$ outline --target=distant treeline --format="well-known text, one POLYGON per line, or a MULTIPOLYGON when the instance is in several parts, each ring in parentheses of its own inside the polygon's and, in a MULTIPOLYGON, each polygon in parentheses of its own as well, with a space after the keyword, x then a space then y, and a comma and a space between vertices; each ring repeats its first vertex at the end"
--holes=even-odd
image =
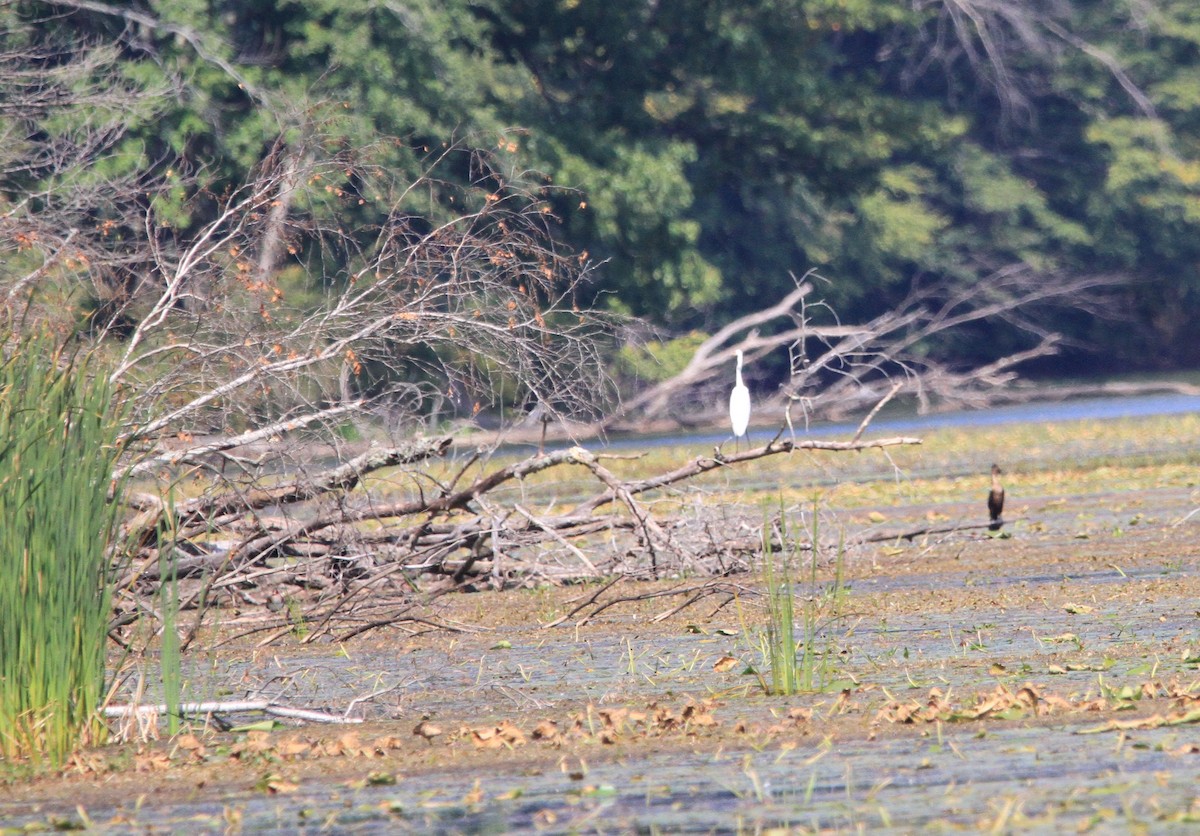
MULTIPOLYGON (((489 151, 488 165, 506 166, 540 188, 564 246, 599 263, 590 302, 636 315, 672 334, 705 331, 784 296, 796 275, 815 267, 828 282, 818 292, 845 321, 870 317, 899 303, 916 283, 979 283, 1004 270, 1033 268, 1048 284, 1087 274, 1116 280, 1105 318, 1067 308, 1038 323, 997 322, 960 334, 935 349, 966 364, 1018 347, 1022 327, 1062 331, 1078 346, 1042 370, 1064 372, 1085 358, 1092 371, 1182 367, 1200 358, 1200 5, 1193 0, 647 0, 207 0, 140 0, 134 3, 24 0, 0 8, 9 48, 115 44, 122 84, 165 90, 158 106, 128 113, 127 160, 108 153, 97 167, 173 167, 199 174, 209 200, 179 200, 181 226, 220 210, 222 189, 242 181, 305 125, 319 125, 323 143, 361 148, 397 136, 385 164, 418 177, 442 143, 467 141, 489 151)), ((441 177, 480 180, 488 172, 464 166, 441 177)), ((35 185, 9 178, 3 201, 35 185)))

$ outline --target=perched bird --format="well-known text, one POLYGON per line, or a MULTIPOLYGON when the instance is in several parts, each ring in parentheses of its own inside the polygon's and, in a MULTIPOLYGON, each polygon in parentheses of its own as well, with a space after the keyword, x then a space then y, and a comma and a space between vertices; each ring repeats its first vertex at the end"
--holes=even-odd
POLYGON ((744 384, 742 376, 743 352, 739 349, 736 353, 737 362, 736 369, 736 381, 730 395, 729 408, 730 419, 736 446, 736 439, 746 434, 750 417, 751 405, 749 390, 744 384))
POLYGON ((997 464, 993 464, 991 468, 992 485, 987 500, 987 505, 991 521, 988 530, 999 530, 1002 524, 1001 518, 1005 497, 1005 491, 1000 482, 1001 469, 997 464))

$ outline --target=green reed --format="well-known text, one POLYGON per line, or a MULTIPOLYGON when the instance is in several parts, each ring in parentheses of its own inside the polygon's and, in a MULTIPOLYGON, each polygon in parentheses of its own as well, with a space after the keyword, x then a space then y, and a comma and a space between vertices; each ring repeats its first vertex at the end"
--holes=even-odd
POLYGON ((105 688, 105 649, 110 603, 106 574, 116 528, 118 503, 110 500, 111 477, 118 454, 117 438, 122 417, 104 377, 92 363, 60 354, 51 339, 43 336, 9 342, 0 362, 0 756, 59 766, 78 746, 99 741, 106 731, 98 712, 105 688))
POLYGON ((825 689, 834 679, 834 654, 820 651, 822 615, 836 615, 845 601, 846 589, 844 582, 844 542, 839 540, 835 560, 835 581, 830 589, 823 589, 817 579, 817 565, 820 554, 818 505, 814 501, 811 530, 794 533, 781 500, 778 521, 781 550, 776 554, 771 519, 764 520, 763 539, 763 565, 767 607, 767 625, 760 637, 760 650, 770 672, 770 684, 763 679, 763 688, 772 694, 787 695, 825 689), (796 566, 800 563, 802 549, 795 534, 805 533, 811 545, 807 593, 797 622, 796 601, 796 566))
POLYGON ((793 566, 795 551, 788 548, 788 526, 785 514, 781 514, 779 525, 783 553, 776 557, 770 522, 765 522, 763 541, 764 579, 766 583, 767 629, 764 638, 764 656, 769 668, 771 693, 785 695, 795 694, 800 688, 800 674, 797 664, 797 643, 795 633, 793 566))

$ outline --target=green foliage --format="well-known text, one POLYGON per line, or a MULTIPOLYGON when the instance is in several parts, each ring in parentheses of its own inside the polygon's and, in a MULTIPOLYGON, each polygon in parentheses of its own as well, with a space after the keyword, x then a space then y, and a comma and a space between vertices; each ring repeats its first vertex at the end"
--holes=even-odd
POLYGON ((46 336, 6 343, 6 355, 0 367, 0 544, 0 751, 6 758, 25 757, 59 766, 78 745, 97 742, 105 730, 97 712, 105 685, 105 647, 110 606, 106 578, 119 503, 109 500, 110 478, 119 450, 116 440, 121 417, 99 368, 83 359, 63 356, 46 336))
POLYGON ((880 188, 862 199, 859 204, 865 223, 871 225, 876 247, 882 252, 907 262, 920 262, 930 247, 934 246, 938 235, 949 226, 948 219, 923 201, 923 196, 931 191, 929 187, 930 173, 915 166, 884 171, 880 177, 880 188))
POLYGON ((564 147, 560 141, 533 135, 528 143, 532 153, 545 155, 555 180, 569 185, 581 194, 565 194, 556 200, 558 212, 566 218, 565 231, 579 247, 608 259, 609 284, 615 295, 611 306, 633 314, 653 310, 664 319, 675 319, 685 309, 711 305, 721 297, 721 274, 695 249, 701 233, 700 225, 687 216, 695 198, 686 172, 697 156, 690 144, 670 141, 621 145, 617 136, 599 160, 589 159, 564 147))
POLYGON ((701 331, 692 331, 680 337, 667 341, 651 340, 640 346, 625 345, 621 347, 615 359, 616 371, 624 377, 652 383, 668 379, 681 372, 692 357, 695 351, 709 336, 701 331))
POLYGON ((766 591, 768 623, 765 637, 766 657, 770 674, 770 693, 780 695, 793 695, 802 690, 802 678, 798 664, 798 652, 804 652, 803 646, 797 642, 795 631, 795 593, 792 578, 793 568, 790 554, 786 555, 781 566, 777 564, 771 544, 771 532, 766 530, 764 540, 764 575, 766 591))

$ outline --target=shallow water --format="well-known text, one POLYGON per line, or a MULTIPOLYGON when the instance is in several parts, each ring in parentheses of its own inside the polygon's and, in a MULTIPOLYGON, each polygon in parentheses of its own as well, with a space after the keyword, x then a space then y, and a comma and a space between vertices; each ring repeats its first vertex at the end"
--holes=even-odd
MULTIPOLYGON (((209 666, 211 682, 251 684, 254 691, 310 707, 338 706, 373 689, 395 684, 396 690, 361 707, 360 715, 378 720, 399 714, 406 730, 423 711, 449 724, 463 718, 561 716, 565 706, 642 704, 675 696, 721 694, 715 713, 726 726, 738 720, 767 723, 794 704, 816 705, 817 717, 804 730, 714 747, 701 737, 674 752, 628 750, 615 760, 596 747, 518 760, 511 770, 437 769, 407 773, 403 754, 385 766, 402 774, 394 786, 360 787, 301 780, 296 793, 277 798, 246 787, 167 804, 118 802, 86 811, 105 833, 223 831, 233 810, 245 832, 386 833, 412 831, 456 833, 551 832, 754 832, 777 827, 895 832, 991 829, 1054 832, 1088 823, 1116 831, 1168 824, 1191 809, 1197 797, 1200 755, 1171 753, 1200 738, 1196 726, 1080 735, 1112 714, 1070 714, 1034 720, 950 722, 883 731, 882 737, 822 728, 837 692, 789 698, 764 697, 739 670, 715 675, 712 663, 725 654, 756 662, 744 637, 662 631, 616 617, 601 636, 559 627, 540 634, 502 629, 452 654, 441 648, 310 656, 295 653, 209 666)), ((1197 640, 1196 566, 1169 569, 1142 567, 1127 572, 1023 573, 980 579, 978 605, 845 620, 822 632, 821 651, 836 657, 835 672, 858 681, 847 712, 873 715, 882 693, 923 702, 930 689, 965 694, 1033 682, 1042 693, 1096 695, 1100 684, 1200 679, 1196 656, 1176 652, 1197 640), (1100 602, 1085 614, 1036 603, 1040 591, 1065 586, 1100 602), (1111 589, 1158 583, 1161 588, 1135 602, 1102 603, 1111 589), (1029 603, 1021 608, 987 605, 987 594, 1006 588, 1024 589, 1029 603)), ((894 576, 855 582, 847 600, 961 586, 965 573, 944 572, 913 578, 894 576)), ((46 809, 6 821, 9 827, 47 819, 46 809)))
MULTIPOLYGON (((83 811, 101 832, 438 833, 573 832, 754 832, 783 827, 804 830, 1058 832, 1173 831, 1200 817, 1200 724, 1082 734, 1115 719, 1166 713, 1172 705, 1163 697, 1121 701, 1104 697, 1114 690, 1169 683, 1200 693, 1200 527, 1195 480, 1152 488, 1024 499, 999 540, 977 530, 946 532, 859 546, 849 554, 842 602, 832 606, 828 582, 798 585, 797 612, 813 618, 820 689, 794 697, 766 696, 749 670, 764 666, 757 643, 763 605, 751 586, 735 605, 719 594, 658 625, 648 617, 678 602, 606 611, 585 627, 495 623, 492 608, 516 601, 536 614, 541 592, 463 596, 453 617, 480 629, 461 636, 382 638, 342 648, 247 648, 190 655, 185 669, 186 699, 258 697, 362 718, 406 741, 393 755, 361 765, 358 778, 379 770, 398 776, 391 786, 346 781, 347 764, 334 780, 289 764, 264 764, 261 771, 297 769, 295 791, 275 796, 232 767, 223 784, 173 792, 168 776, 143 800, 114 791, 83 811), (712 698, 720 730, 606 747, 592 739, 555 748, 534 740, 480 766, 428 758, 441 747, 471 748, 466 740, 446 741, 458 728, 511 719, 527 731, 542 717, 561 722, 587 707, 679 705, 712 698), (967 705, 1002 684, 1013 691, 1028 683, 1041 695, 1105 705, 1101 710, 897 725, 879 717, 889 701, 925 703, 934 689, 967 705), (814 711, 811 722, 779 732, 735 734, 736 724, 767 728, 797 705, 814 711), (423 716, 446 727, 446 735, 429 744, 409 732, 423 716), (729 656, 738 663, 718 672, 717 660, 729 656)), ((33 799, 0 799, 0 826, 83 822, 69 783, 33 799)), ((870 534, 913 531, 936 512, 948 520, 970 519, 972 510, 957 502, 895 505, 870 534)), ((547 596, 545 620, 562 607, 547 596)), ((1196 461, 1197 451, 1174 451, 1196 461)))
MULTIPOLYGON (((1103 397, 1081 398, 1058 402, 1041 402, 976 410, 959 410, 921 416, 882 413, 870 425, 872 435, 890 435, 916 433, 951 427, 993 427, 1002 425, 1130 418, 1200 413, 1200 397, 1180 394, 1163 394, 1132 397, 1103 397)), ((728 440, 730 434, 723 432, 676 433, 636 436, 615 436, 607 441, 611 449, 638 449, 648 447, 692 446, 709 449, 728 440)), ((852 436, 858 427, 859 419, 852 422, 816 422, 806 427, 797 423, 797 437, 852 436)), ((756 445, 775 438, 778 429, 752 429, 747 436, 756 445)))
POLYGON ((1176 730, 1141 731, 1123 743, 1110 734, 1077 734, 1079 725, 1057 723, 1032 726, 970 723, 882 741, 841 741, 828 746, 818 734, 777 742, 762 750, 654 754, 634 760, 598 761, 573 774, 551 765, 508 772, 416 774, 388 787, 306 786, 285 798, 269 798, 251 789, 162 807, 148 801, 135 811, 130 804, 88 813, 103 832, 226 832, 232 811, 245 832, 388 833, 414 831, 450 833, 561 832, 753 832, 780 827, 891 832, 976 830, 1058 832, 1092 822, 1106 832, 1125 832, 1149 825, 1159 829, 1190 809, 1196 799, 1196 768, 1186 755, 1169 754, 1180 744, 1176 730))

